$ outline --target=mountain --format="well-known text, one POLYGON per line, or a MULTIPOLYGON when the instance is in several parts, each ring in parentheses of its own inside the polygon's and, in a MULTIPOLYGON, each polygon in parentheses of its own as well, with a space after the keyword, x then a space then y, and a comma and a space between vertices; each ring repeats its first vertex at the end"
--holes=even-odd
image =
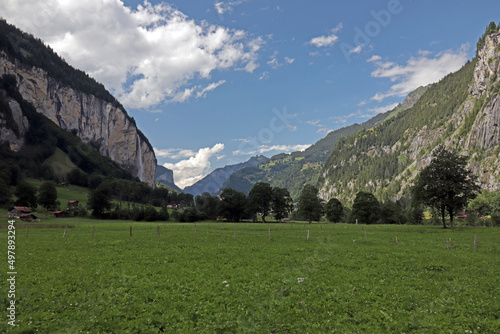
POLYGON ((183 192, 191 194, 194 196, 200 195, 205 192, 211 193, 217 193, 220 189, 226 180, 234 173, 244 168, 257 166, 260 163, 268 160, 269 159, 261 155, 262 156, 256 156, 251 158, 245 162, 233 165, 229 165, 222 168, 218 168, 199 181, 194 184, 183 189, 183 192))
POLYGON ((156 181, 157 181, 165 185, 166 185, 176 191, 181 192, 183 191, 174 183, 173 171, 165 167, 158 165, 157 164, 156 171, 156 181))
POLYGON ((85 143, 97 149, 99 153, 111 159, 145 183, 154 186, 155 181, 156 159, 152 146, 144 135, 137 127, 134 119, 129 116, 121 104, 100 84, 83 72, 71 67, 38 39, 19 30, 5 21, 0 19, 0 75, 13 75, 16 79, 17 88, 23 99, 31 103, 39 113, 45 116, 62 129, 73 133, 85 143))
POLYGON ((38 112, 34 106, 23 98, 17 87, 17 78, 12 75, 1 75, 0 80, 0 186, 15 185, 23 176, 40 179, 48 179, 64 181, 69 172, 76 170, 82 171, 88 175, 95 173, 119 179, 133 180, 133 176, 109 158, 99 154, 95 148, 83 142, 73 133, 62 129, 46 117, 38 112))
POLYGON ((352 200, 358 191, 368 191, 374 193, 381 200, 398 199, 409 195, 409 189, 417 174, 430 163, 433 151, 440 145, 468 158, 468 167, 478 176, 482 189, 495 190, 500 189, 500 82, 498 75, 500 68, 500 34, 498 26, 491 25, 478 44, 477 55, 457 72, 450 74, 437 83, 431 85, 411 108, 400 112, 373 128, 363 130, 338 142, 324 165, 319 183, 321 196, 326 199, 336 197, 346 201, 352 200))
POLYGON ((330 155, 337 142, 342 138, 352 135, 363 129, 369 129, 381 123, 386 119, 392 117, 414 105, 415 103, 427 89, 427 87, 421 87, 408 95, 404 102, 393 109, 377 115, 369 120, 361 124, 354 124, 331 132, 325 137, 303 151, 292 152, 291 154, 277 154, 267 161, 262 162, 259 166, 243 169, 231 175, 227 181, 223 184, 223 188, 232 188, 248 194, 253 185, 257 182, 267 182, 273 186, 286 188, 290 191, 292 198, 297 199, 304 185, 308 183, 318 183, 321 176, 321 172, 324 164, 330 155))

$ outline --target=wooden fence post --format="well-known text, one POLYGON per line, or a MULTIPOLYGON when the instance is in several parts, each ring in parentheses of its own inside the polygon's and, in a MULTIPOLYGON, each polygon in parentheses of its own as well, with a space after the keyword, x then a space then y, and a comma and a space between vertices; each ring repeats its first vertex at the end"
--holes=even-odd
POLYGON ((396 247, 398 245, 398 241, 397 236, 394 238, 395 243, 396 247))
POLYGON ((66 227, 63 234, 63 238, 65 238, 66 234, 66 232, 67 228, 66 227))
POLYGON ((474 237, 474 251, 477 251, 477 233, 474 237))
POLYGON ((307 242, 309 239, 309 230, 307 230, 307 242))
POLYGON ((160 237, 160 233, 159 224, 157 227, 157 233, 158 239, 160 237))

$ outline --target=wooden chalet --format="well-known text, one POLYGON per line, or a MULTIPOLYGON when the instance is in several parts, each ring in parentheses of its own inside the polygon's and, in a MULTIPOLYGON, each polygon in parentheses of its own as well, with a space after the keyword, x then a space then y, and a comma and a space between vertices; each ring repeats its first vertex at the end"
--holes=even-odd
POLYGON ((32 210, 27 207, 15 206, 9 210, 9 218, 21 218, 21 215, 31 214, 32 212, 32 210))
POLYGON ((56 218, 66 218, 70 216, 70 214, 68 212, 64 211, 57 211, 53 212, 53 213, 56 218))
POLYGON ((19 218, 21 220, 27 222, 39 222, 41 221, 38 217, 31 213, 27 213, 25 214, 21 214, 19 218))

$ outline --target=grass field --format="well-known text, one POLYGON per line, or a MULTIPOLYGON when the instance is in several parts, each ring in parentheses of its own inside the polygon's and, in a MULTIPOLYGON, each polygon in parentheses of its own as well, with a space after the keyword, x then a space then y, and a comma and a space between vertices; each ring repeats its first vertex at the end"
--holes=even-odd
MULTIPOLYGON (((202 222, 195 224, 113 222, 82 219, 64 220, 71 226, 63 239, 64 228, 30 228, 29 232, 19 224, 16 230, 16 327, 9 326, 5 311, 9 304, 7 280, 3 277, 0 287, 3 310, 0 332, 15 333, 339 333, 500 333, 500 229, 467 227, 452 231, 434 227, 414 226, 311 224, 266 224, 202 222), (474 252, 474 234, 478 239, 478 249, 474 252), (447 248, 447 238, 451 238, 452 249, 447 248)), ((2 278, 7 272, 7 229, 0 229, 2 235, 2 278)), ((51 226, 60 220, 46 221, 51 226)))

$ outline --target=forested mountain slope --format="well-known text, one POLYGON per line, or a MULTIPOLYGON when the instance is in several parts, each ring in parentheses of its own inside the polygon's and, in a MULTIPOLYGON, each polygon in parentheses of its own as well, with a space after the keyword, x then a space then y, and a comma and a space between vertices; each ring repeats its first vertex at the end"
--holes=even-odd
POLYGON ((373 192, 378 198, 383 200, 400 198, 408 194, 409 187, 419 172, 430 163, 432 151, 440 145, 468 157, 468 165, 480 179, 482 189, 500 189, 500 84, 498 76, 500 57, 500 34, 497 27, 490 26, 478 44, 477 57, 455 73, 450 74, 437 83, 431 85, 413 107, 401 112, 374 128, 361 130, 357 134, 339 140, 325 164, 319 183, 322 197, 326 199, 336 197, 346 201, 353 199, 358 190, 373 192))
POLYGON ((291 154, 279 154, 274 156, 269 160, 261 163, 255 167, 245 168, 231 175, 221 188, 232 188, 247 194, 256 182, 267 182, 274 186, 286 188, 290 191, 292 198, 297 199, 304 185, 308 183, 317 183, 321 175, 322 168, 329 156, 336 143, 342 138, 355 134, 362 129, 371 128, 381 123, 387 118, 394 117, 398 114, 414 105, 415 103, 426 90, 426 87, 421 87, 408 95, 404 102, 393 109, 384 113, 379 114, 365 122, 361 124, 356 123, 346 127, 333 131, 310 147, 303 151, 292 152, 291 154))

